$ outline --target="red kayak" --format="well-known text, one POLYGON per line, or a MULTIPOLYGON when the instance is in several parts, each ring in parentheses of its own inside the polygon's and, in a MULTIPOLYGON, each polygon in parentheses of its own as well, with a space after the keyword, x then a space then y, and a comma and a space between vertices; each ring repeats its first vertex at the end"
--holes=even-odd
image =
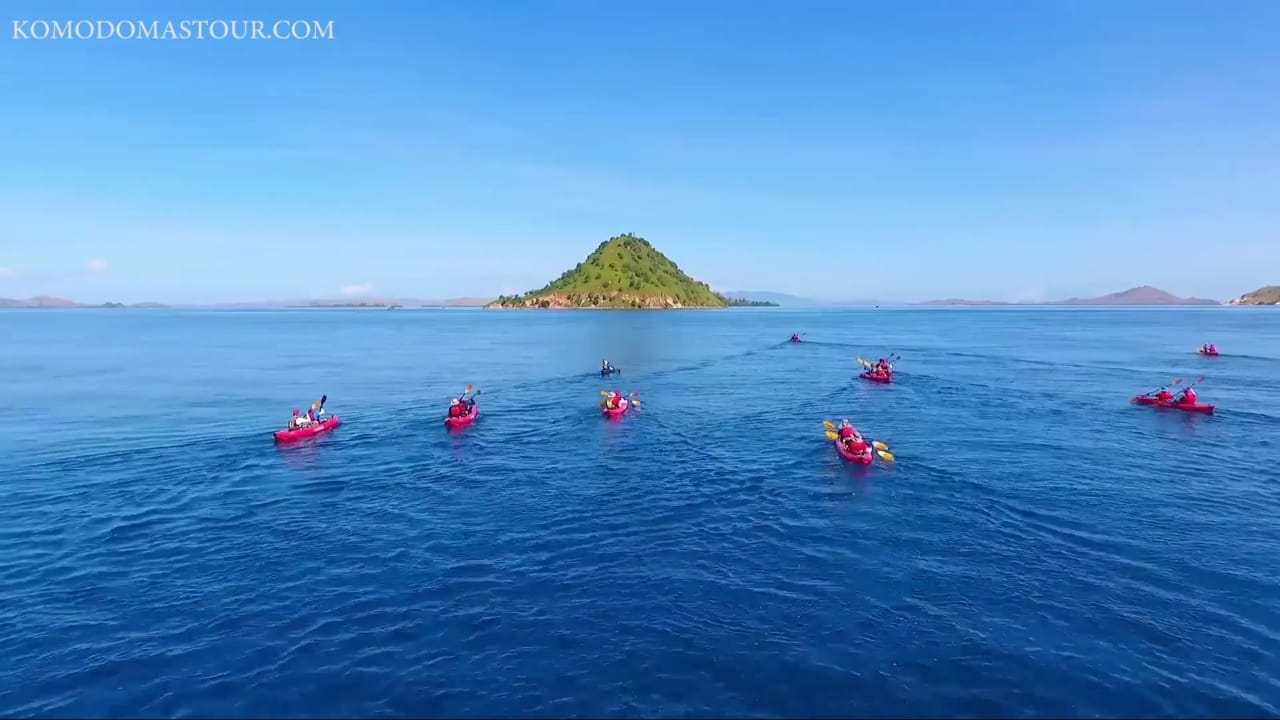
POLYGON ((606 417, 615 418, 621 417, 628 411, 632 404, 624 398, 618 408, 602 408, 602 412, 606 417))
POLYGON ((339 425, 341 421, 338 416, 333 416, 319 423, 314 423, 309 426, 293 430, 281 430, 274 433, 275 440, 279 442, 286 442, 299 440, 314 436, 331 430, 339 425))
POLYGON ((789 342, 795 343, 799 343, 802 342, 801 338, 798 336, 794 335, 790 338, 789 342))
POLYGON ((1215 411, 1215 405, 1192 403, 1180 403, 1172 400, 1166 401, 1161 401, 1151 396, 1136 396, 1132 401, 1133 403, 1161 408, 1175 409, 1184 411, 1211 414, 1215 411))
POLYGON ((467 425, 474 421, 478 414, 478 406, 473 404, 469 413, 465 415, 456 417, 448 416, 444 418, 445 425, 449 427, 462 427, 467 425))
POLYGON ((842 441, 838 440, 833 442, 839 454, 846 460, 855 464, 868 465, 872 464, 873 460, 872 450, 869 445, 864 454, 856 454, 851 452, 846 449, 842 441))
POLYGON ((870 371, 865 371, 860 373, 860 377, 874 382, 885 383, 887 384, 892 382, 892 373, 884 374, 878 373, 874 373, 870 371))
POLYGON ((1219 356, 1219 353, 1215 351, 1208 351, 1203 349, 1198 351, 1199 354, 1206 356, 1216 357, 1219 356))

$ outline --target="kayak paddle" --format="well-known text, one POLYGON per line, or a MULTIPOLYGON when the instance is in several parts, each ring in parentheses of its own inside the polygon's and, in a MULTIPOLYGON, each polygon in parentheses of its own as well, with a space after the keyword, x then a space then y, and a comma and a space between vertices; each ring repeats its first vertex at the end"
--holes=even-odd
MULTIPOLYGON (((876 449, 876 453, 887 462, 892 462, 895 458, 893 454, 887 451, 885 444, 878 441, 872 441, 872 446, 876 449)), ((829 440, 836 441, 840 437, 834 432, 828 431, 825 433, 829 440)))
POLYGON ((1154 391, 1151 391, 1143 396, 1152 396, 1169 387, 1174 386, 1181 384, 1182 380, 1180 377, 1170 383, 1154 391))
MULTIPOLYGON (((857 362, 865 367, 872 368, 870 367, 875 367, 876 363, 869 362, 860 356, 857 357, 857 362)), ((900 355, 894 354, 886 357, 885 359, 888 364, 891 365, 901 359, 900 355)))
MULTIPOLYGON (((1162 390, 1182 384, 1183 380, 1180 377, 1171 383, 1155 391, 1146 394, 1145 396, 1153 396, 1162 390)), ((1203 382, 1207 378, 1203 377, 1200 377, 1193 383, 1187 386, 1192 388, 1203 382)))
MULTIPOLYGON (((641 401, 638 397, 638 392, 633 391, 624 397, 631 404, 637 407, 640 405, 641 401)), ((601 395, 606 398, 611 394, 607 391, 601 391, 601 395)), ((606 402, 605 400, 598 401, 598 406, 604 407, 606 402)))
MULTIPOLYGON (((872 445, 878 449, 887 451, 888 447, 885 443, 878 441, 872 441, 872 445)), ((823 426, 831 430, 835 429, 835 424, 829 421, 823 421, 823 426)), ((834 432, 827 433, 829 438, 833 440, 838 437, 834 432)))

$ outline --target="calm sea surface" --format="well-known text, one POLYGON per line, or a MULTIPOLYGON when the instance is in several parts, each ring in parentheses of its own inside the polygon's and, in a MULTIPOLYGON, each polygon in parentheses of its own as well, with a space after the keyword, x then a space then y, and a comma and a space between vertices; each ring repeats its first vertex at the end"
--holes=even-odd
POLYGON ((1268 309, 743 309, 670 312, 314 311, 0 311, 0 715, 53 716, 907 716, 1251 716, 1280 714, 1280 311, 1268 309), (823 435, 822 420, 845 418, 892 448, 898 462, 857 469, 843 464, 823 435), (276 447, 270 433, 321 393, 344 422, 337 431, 291 448, 276 447), (1200 398, 1220 408, 1214 417, 1129 406, 1129 398, 1173 380, 1202 378, 1200 398), (601 358, 624 369, 607 387, 640 394, 643 410, 611 423, 598 415, 601 358), (482 389, 479 421, 459 433, 441 426, 445 403, 468 382, 482 389), (902 353, 895 384, 883 387, 855 379, 855 357, 902 353), (1202 342, 1216 342, 1224 357, 1195 356, 1202 342), (807 333, 805 344, 784 343, 792 330, 807 333))

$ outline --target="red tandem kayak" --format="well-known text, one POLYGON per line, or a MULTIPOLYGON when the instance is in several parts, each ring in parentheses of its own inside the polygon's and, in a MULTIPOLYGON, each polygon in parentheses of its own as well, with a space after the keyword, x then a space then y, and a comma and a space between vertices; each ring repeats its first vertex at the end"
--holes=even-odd
POLYGON ((342 420, 337 416, 333 416, 321 422, 313 424, 307 427, 291 430, 282 430, 274 432, 274 437, 276 441, 284 442, 300 440, 326 432, 338 426, 342 420))
POLYGON ((802 342, 801 338, 798 336, 794 335, 790 338, 789 342, 795 343, 799 343, 802 342))
POLYGON ((870 465, 873 461, 872 449, 868 446, 867 450, 861 455, 850 452, 844 447, 844 443, 839 440, 832 441, 841 457, 850 462, 863 465, 870 465))
POLYGON ((1192 403, 1180 403, 1173 401, 1160 401, 1153 397, 1149 396, 1138 396, 1132 399, 1132 403, 1162 408, 1174 409, 1191 412, 1210 414, 1214 413, 1215 407, 1214 405, 1192 403))
POLYGON ((1219 356, 1219 352, 1213 351, 1199 350, 1198 353, 1202 355, 1215 357, 1219 356))
POLYGON ((892 373, 886 374, 874 373, 869 371, 860 372, 860 377, 874 382, 885 383, 892 383, 892 373))
POLYGON ((618 408, 602 408, 602 413, 607 417, 615 418, 623 416, 628 411, 632 404, 624 398, 618 408))
POLYGON ((478 405, 473 404, 469 413, 460 417, 445 416, 444 421, 445 425, 449 427, 461 427, 469 424, 474 421, 478 414, 478 405))

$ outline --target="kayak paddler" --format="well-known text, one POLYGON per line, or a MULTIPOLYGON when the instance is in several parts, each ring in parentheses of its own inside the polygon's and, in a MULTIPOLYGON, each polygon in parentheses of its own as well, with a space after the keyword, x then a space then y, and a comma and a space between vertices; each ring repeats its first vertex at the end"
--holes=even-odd
POLYGON ((1197 401, 1197 395, 1192 387, 1186 387, 1181 393, 1177 400, 1178 404, 1194 405, 1197 401))
POLYGON ((450 403, 449 414, 450 417, 463 417, 469 414, 474 403, 473 399, 467 398, 467 393, 464 392, 460 397, 451 399, 450 403))
POLYGON ((850 452, 859 452, 866 449, 867 445, 864 438, 856 429, 852 427, 848 419, 842 419, 838 431, 838 436, 850 452))
POLYGON ((846 453, 862 459, 868 457, 870 453, 870 447, 859 431, 852 427, 847 419, 842 419, 838 431, 839 442, 841 442, 846 453))
POLYGON ((607 397, 605 403, 606 408, 611 410, 618 409, 621 405, 622 397, 619 391, 613 390, 607 397))
POLYGON ((608 375, 619 371, 614 367, 613 367, 607 359, 602 360, 601 375, 608 375))
POLYGON ((307 416, 302 416, 299 409, 294 408, 292 412, 292 416, 289 421, 288 426, 288 430, 295 430, 310 426, 313 421, 307 416))
POLYGON ((315 423, 323 421, 321 416, 325 413, 323 406, 323 399, 316 399, 312 404, 307 414, 308 422, 315 423))
POLYGON ((1156 401, 1161 402, 1168 402, 1172 401, 1173 397, 1172 393, 1166 388, 1161 388, 1154 396, 1156 401))
POLYGON ((886 375, 891 374, 892 370, 891 365, 884 358, 880 358, 876 366, 875 373, 882 375, 886 375))

